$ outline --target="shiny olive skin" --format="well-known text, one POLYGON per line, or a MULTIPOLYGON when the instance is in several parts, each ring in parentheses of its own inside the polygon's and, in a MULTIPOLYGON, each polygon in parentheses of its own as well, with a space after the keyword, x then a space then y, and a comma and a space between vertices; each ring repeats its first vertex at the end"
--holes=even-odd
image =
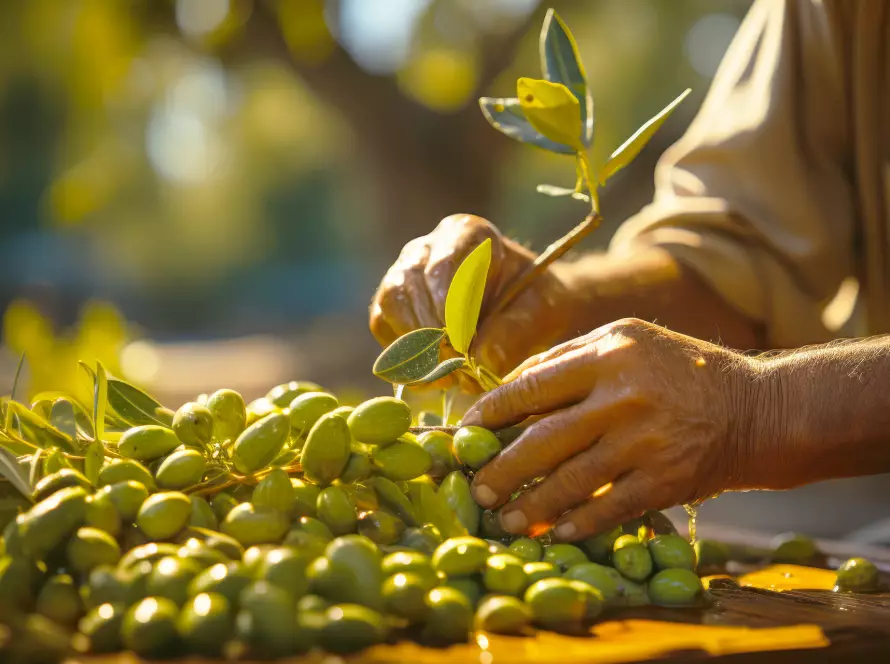
POLYGON ((599 564, 606 565, 611 564, 611 557, 615 541, 623 534, 622 528, 619 526, 611 530, 594 536, 583 541, 580 545, 582 549, 586 552, 590 560, 599 564))
POLYGON ((453 440, 453 447, 455 456, 460 463, 474 470, 478 470, 498 454, 501 450, 501 444, 493 432, 478 426, 461 427, 455 434, 453 440))
POLYGON ((567 579, 581 581, 599 590, 606 602, 613 602, 620 597, 626 581, 616 569, 595 563, 589 562, 578 564, 568 569, 563 576, 567 579))
POLYGON ((473 618, 473 608, 464 594, 452 588, 444 587, 434 589, 427 594, 426 601, 428 612, 426 626, 423 631, 424 638, 434 643, 441 644, 461 643, 467 641, 473 618))
POLYGON ((191 502, 186 495, 176 491, 153 494, 144 501, 139 510, 136 519, 136 523, 146 536, 154 540, 164 540, 172 537, 186 526, 191 516, 191 502))
POLYGON ((182 449, 172 453, 163 460, 155 475, 155 479, 159 488, 165 490, 182 490, 200 482, 206 468, 206 461, 202 453, 194 449, 182 449))
POLYGON ((539 562, 526 563, 523 567, 528 579, 528 584, 530 585, 540 580, 548 578, 558 578, 562 576, 560 569, 551 563, 541 561, 539 562))
POLYGON ((278 547, 267 552, 257 566, 256 576, 258 580, 263 580, 288 592, 295 600, 307 593, 309 585, 307 574, 307 568, 310 560, 304 552, 290 547, 278 547))
POLYGON ((146 588, 149 595, 157 597, 164 597, 174 602, 179 606, 183 605, 188 598, 189 583, 202 571, 200 565, 191 559, 176 557, 166 557, 157 562, 148 578, 146 588))
POLYGON ((60 574, 47 579, 36 598, 35 612, 63 626, 73 627, 84 612, 83 603, 76 584, 70 575, 60 574))
POLYGON ((81 574, 86 574, 96 567, 103 565, 114 565, 120 560, 121 551, 117 541, 105 531, 90 527, 82 527, 76 531, 69 540, 66 549, 67 559, 73 570, 81 574))
POLYGON ((542 560, 543 554, 543 546, 539 541, 525 537, 520 537, 511 542, 508 547, 508 551, 525 562, 537 562, 542 560))
POLYGON ((229 563, 215 565, 202 571, 188 584, 188 596, 193 597, 202 593, 213 593, 221 595, 227 599, 232 606, 237 606, 241 592, 249 586, 254 580, 253 575, 249 573, 241 562, 234 561, 229 563))
POLYGON ((318 517, 330 530, 335 535, 343 535, 355 532, 357 525, 357 517, 355 509, 346 493, 340 486, 329 486, 320 493, 317 502, 317 511, 318 517))
POLYGON ((375 447, 371 455, 371 461, 377 473, 394 481, 406 481, 419 477, 427 472, 431 466, 432 460, 428 452, 418 444, 399 440, 383 447, 375 447))
POLYGON ((431 464, 428 474, 437 479, 445 476, 449 473, 459 469, 459 464, 453 453, 453 436, 445 432, 439 431, 429 431, 418 436, 417 443, 427 451, 431 459, 431 464))
POLYGON ((807 536, 796 533, 785 533, 775 537, 771 543, 773 548, 772 562, 779 563, 805 565, 814 561, 819 557, 820 553, 813 539, 807 536))
POLYGON ((323 392, 306 392, 295 397, 289 404, 289 414, 292 433, 298 436, 305 436, 318 420, 323 416, 333 411, 339 407, 339 402, 333 395, 323 392))
POLYGON ((402 551, 389 554, 382 559, 381 569, 385 578, 400 573, 410 574, 419 577, 428 586, 427 591, 438 583, 438 578, 429 556, 415 551, 402 551))
POLYGON ((317 421, 309 432, 302 451, 301 460, 305 477, 319 485, 325 485, 329 484, 339 477, 345 468, 351 453, 351 442, 349 429, 344 418, 329 413, 323 416, 317 421))
POLYGON ((254 490, 251 501, 257 508, 277 510, 285 514, 291 514, 297 501, 297 496, 288 474, 282 468, 274 468, 259 482, 254 490))
POLYGON ((124 646, 142 658, 158 658, 169 654, 176 648, 178 637, 176 626, 179 610, 176 604, 165 598, 148 597, 129 608, 123 620, 122 631, 122 638, 124 646))
POLYGON ((384 607, 387 613, 394 615, 414 623, 423 621, 428 613, 428 608, 425 601, 427 594, 432 588, 428 581, 416 574, 399 572, 390 576, 384 581, 382 589, 384 607))
POLYGON ((584 593, 570 580, 559 578, 551 578, 538 581, 533 584, 525 591, 524 600, 528 606, 535 622, 546 627, 555 627, 559 628, 579 623, 585 616, 587 608, 587 599, 584 593))
POLYGON ((218 657, 222 652, 226 640, 224 636, 230 633, 233 627, 234 617, 231 603, 226 597, 215 593, 203 593, 191 598, 181 611, 177 620, 177 630, 189 652, 210 657, 218 657))
POLYGON ((484 568, 489 554, 487 542, 478 538, 466 536, 450 538, 438 546, 433 554, 432 559, 433 566, 437 571, 450 576, 461 576, 481 572, 484 568))
POLYGON ((521 634, 526 631, 532 620, 531 610, 523 601, 516 597, 495 595, 484 598, 477 609, 474 622, 475 629, 499 634, 516 635, 521 634))
POLYGON ((220 442, 234 439, 242 433, 246 426, 246 406, 243 398, 237 391, 226 389, 221 389, 210 395, 205 405, 213 417, 213 438, 220 442))
POLYGON ((279 543, 287 533, 289 526, 288 518, 279 511, 267 509, 260 509, 249 503, 242 503, 230 511, 221 525, 222 532, 238 541, 244 548, 259 544, 279 543))
POLYGON ((656 570, 673 569, 681 569, 696 570, 696 554, 691 544, 681 536, 668 534, 669 535, 657 535, 646 543, 656 570))
POLYGON ((612 564, 622 575, 631 580, 641 582, 648 578, 652 571, 653 567, 652 559, 647 548, 635 536, 625 535, 616 540, 612 557, 612 564))
POLYGON ((469 535, 475 535, 479 532, 482 510, 474 501, 471 494, 469 484, 464 474, 458 471, 452 471, 442 481, 438 491, 439 495, 443 496, 448 504, 455 513, 469 535))
POLYGON ((187 402, 177 410, 174 416, 172 426, 174 432, 184 445, 202 448, 210 442, 213 434, 213 414, 206 406, 193 402, 187 402))
POLYGON ((588 562, 588 558, 582 550, 575 545, 558 543, 543 547, 543 555, 541 559, 545 562, 549 562, 555 565, 564 571, 577 564, 588 562))
POLYGON ((496 594, 516 596, 521 596, 528 585, 528 577, 524 570, 523 563, 520 559, 510 554, 494 554, 487 559, 483 575, 483 581, 488 592, 496 594))
POLYGON ((880 573, 874 564, 863 558, 853 558, 844 562, 837 570, 835 590, 840 591, 866 593, 878 590, 880 583, 880 573))
POLYGON ((89 491, 93 488, 89 480, 83 474, 76 470, 69 468, 63 468, 55 473, 45 476, 36 485, 32 493, 32 497, 35 503, 38 503, 59 490, 70 487, 79 486, 89 491))
POLYGON ((361 650, 384 641, 386 634, 386 628, 382 616, 377 612, 364 606, 352 604, 338 604, 330 607, 326 613, 326 620, 318 637, 320 645, 327 651, 340 654, 344 654, 361 650))
POLYGON ((648 584, 648 593, 653 604, 664 606, 691 606, 699 603, 703 592, 701 581, 697 574, 687 569, 665 569, 655 574, 648 584))
POLYGON ((182 443, 172 430, 159 425, 143 425, 131 428, 125 432, 118 443, 118 450, 123 457, 140 461, 152 461, 160 458, 170 453, 182 443))
POLYGON ((93 654, 103 654, 116 652, 122 649, 121 630, 127 606, 120 604, 104 603, 93 608, 78 622, 78 631, 88 638, 88 651, 93 654))
POLYGON ((411 409, 404 401, 391 397, 377 397, 364 402, 355 408, 348 418, 348 424, 352 437, 359 442, 371 445, 384 445, 394 441, 407 432, 411 424, 411 409))

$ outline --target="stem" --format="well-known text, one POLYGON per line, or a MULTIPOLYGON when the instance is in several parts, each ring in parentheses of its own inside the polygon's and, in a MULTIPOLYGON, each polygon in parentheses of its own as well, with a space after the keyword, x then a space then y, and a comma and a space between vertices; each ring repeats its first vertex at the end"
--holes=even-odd
POLYGON ((576 226, 560 239, 553 243, 543 252, 515 279, 498 299, 489 315, 499 312, 521 293, 533 280, 547 269, 549 265, 559 259, 576 244, 596 228, 603 219, 598 212, 592 211, 576 226))

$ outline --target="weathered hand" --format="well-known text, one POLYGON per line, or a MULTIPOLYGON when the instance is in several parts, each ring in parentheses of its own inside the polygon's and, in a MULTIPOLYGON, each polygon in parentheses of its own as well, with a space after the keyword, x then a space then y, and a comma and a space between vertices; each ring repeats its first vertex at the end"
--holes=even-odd
POLYGON ((373 299, 370 310, 370 329, 384 347, 403 334, 421 327, 443 327, 445 300, 453 275, 465 257, 485 239, 492 239, 492 258, 478 330, 472 352, 485 366, 501 376, 531 354, 569 336, 564 329, 571 306, 566 306, 571 292, 551 269, 539 275, 532 284, 496 315, 486 315, 502 292, 534 259, 534 254, 504 236, 489 222, 477 216, 461 214, 444 218, 433 232, 407 244, 396 262, 387 273, 373 299))
POLYGON ((742 488, 751 441, 749 392, 756 370, 754 362, 735 352, 635 319, 625 319, 601 328, 527 360, 507 377, 509 382, 481 398, 465 416, 462 424, 498 429, 540 415, 523 434, 475 476, 472 492, 478 503, 491 509, 505 504, 515 491, 535 478, 546 478, 502 509, 502 526, 511 533, 541 533, 552 526, 555 538, 566 541, 584 538, 628 521, 649 509, 661 509, 706 498, 727 489, 742 488))

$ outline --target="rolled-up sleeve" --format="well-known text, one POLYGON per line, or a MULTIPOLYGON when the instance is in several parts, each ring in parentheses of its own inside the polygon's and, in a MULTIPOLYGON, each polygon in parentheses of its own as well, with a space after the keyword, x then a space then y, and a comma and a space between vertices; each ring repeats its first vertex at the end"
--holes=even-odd
POLYGON ((756 0, 725 57, 700 112, 682 139, 664 154, 656 170, 656 195, 652 203, 620 227, 609 248, 616 255, 650 246, 660 246, 697 273, 729 303, 749 317, 763 323, 773 347, 792 347, 829 340, 833 333, 822 323, 822 311, 844 278, 853 274, 855 212, 851 187, 842 60, 831 17, 816 0, 756 0))

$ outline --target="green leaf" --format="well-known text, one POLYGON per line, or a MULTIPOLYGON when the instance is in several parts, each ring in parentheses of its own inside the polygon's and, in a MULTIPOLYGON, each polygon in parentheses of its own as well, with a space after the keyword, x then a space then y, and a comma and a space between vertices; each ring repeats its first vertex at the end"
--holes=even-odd
POLYGON ((6 479, 24 496, 30 500, 31 496, 28 473, 13 454, 6 449, 0 447, 0 475, 6 479))
POLYGON ((50 423, 59 430, 75 439, 77 435, 77 420, 73 403, 67 399, 59 398, 52 403, 52 407, 50 413, 50 423))
POLYGON ((17 390, 25 358, 25 354, 24 351, 21 355, 17 365, 12 386, 10 398, 12 400, 16 400, 17 390))
POLYGON ((445 306, 445 315, 446 329, 450 343, 455 350, 463 354, 467 354, 471 342, 475 334, 486 283, 492 252, 490 239, 486 239, 468 255, 457 269, 448 290, 445 306))
POLYGON ((692 90, 687 89, 659 113, 637 130, 627 141, 614 151, 602 168, 598 176, 599 182, 603 184, 621 169, 631 163, 676 108, 692 90))
POLYGON ((42 468, 43 450, 37 450, 31 457, 30 461, 29 482, 29 486, 33 489, 42 478, 42 468))
POLYGON ((410 385, 419 385, 434 382, 452 373, 465 366, 466 362, 465 358, 460 357, 456 358, 451 358, 444 361, 439 364, 429 373, 421 378, 410 383, 410 385))
POLYGON ((500 98, 484 97, 479 99, 480 107, 487 121, 496 129, 512 139, 538 147, 559 154, 574 154, 576 150, 568 145, 563 145, 547 138, 534 128, 524 114, 518 98, 500 98))
POLYGON ((566 25, 553 9, 549 9, 543 25, 540 40, 540 52, 541 64, 546 80, 564 85, 569 89, 579 102, 580 108, 581 129, 579 138, 585 146, 589 147, 593 141, 594 127, 594 111, 593 100, 588 87, 586 75, 575 39, 566 25))
POLYGON ((94 485, 98 485, 98 478, 104 459, 104 448, 99 438, 97 438, 90 443, 87 449, 86 456, 84 463, 84 473, 88 480, 94 485))
MULTIPOLYGON (((73 438, 56 428, 48 421, 18 402, 8 401, 6 405, 9 415, 17 417, 18 427, 21 432, 20 437, 26 442, 41 448, 58 447, 69 453, 79 453, 78 449, 73 438)), ((12 438, 12 432, 7 430, 6 434, 12 438)))
POLYGON ((537 192, 548 196, 555 197, 571 196, 572 198, 590 203, 590 199, 589 195, 582 192, 576 192, 574 189, 544 184, 539 184, 537 187, 537 192))
POLYGON ((105 369, 101 362, 97 361, 96 378, 94 386, 93 423, 96 441, 101 441, 105 431, 105 412, 108 399, 107 397, 108 389, 107 377, 105 369))
POLYGON ((553 141, 571 146, 576 152, 584 149, 580 136, 582 125, 578 100, 567 87, 559 83, 553 83, 545 80, 523 77, 517 80, 517 94, 523 113, 535 129, 553 141))
POLYGON ((108 405, 125 424, 135 426, 154 424, 172 428, 173 412, 165 407, 144 391, 118 378, 108 377, 108 405))
POLYGON ((422 378, 437 367, 441 343, 445 336, 445 330, 436 328, 421 328, 402 336, 385 349, 376 360, 372 370, 375 376, 397 385, 403 385, 422 378))

